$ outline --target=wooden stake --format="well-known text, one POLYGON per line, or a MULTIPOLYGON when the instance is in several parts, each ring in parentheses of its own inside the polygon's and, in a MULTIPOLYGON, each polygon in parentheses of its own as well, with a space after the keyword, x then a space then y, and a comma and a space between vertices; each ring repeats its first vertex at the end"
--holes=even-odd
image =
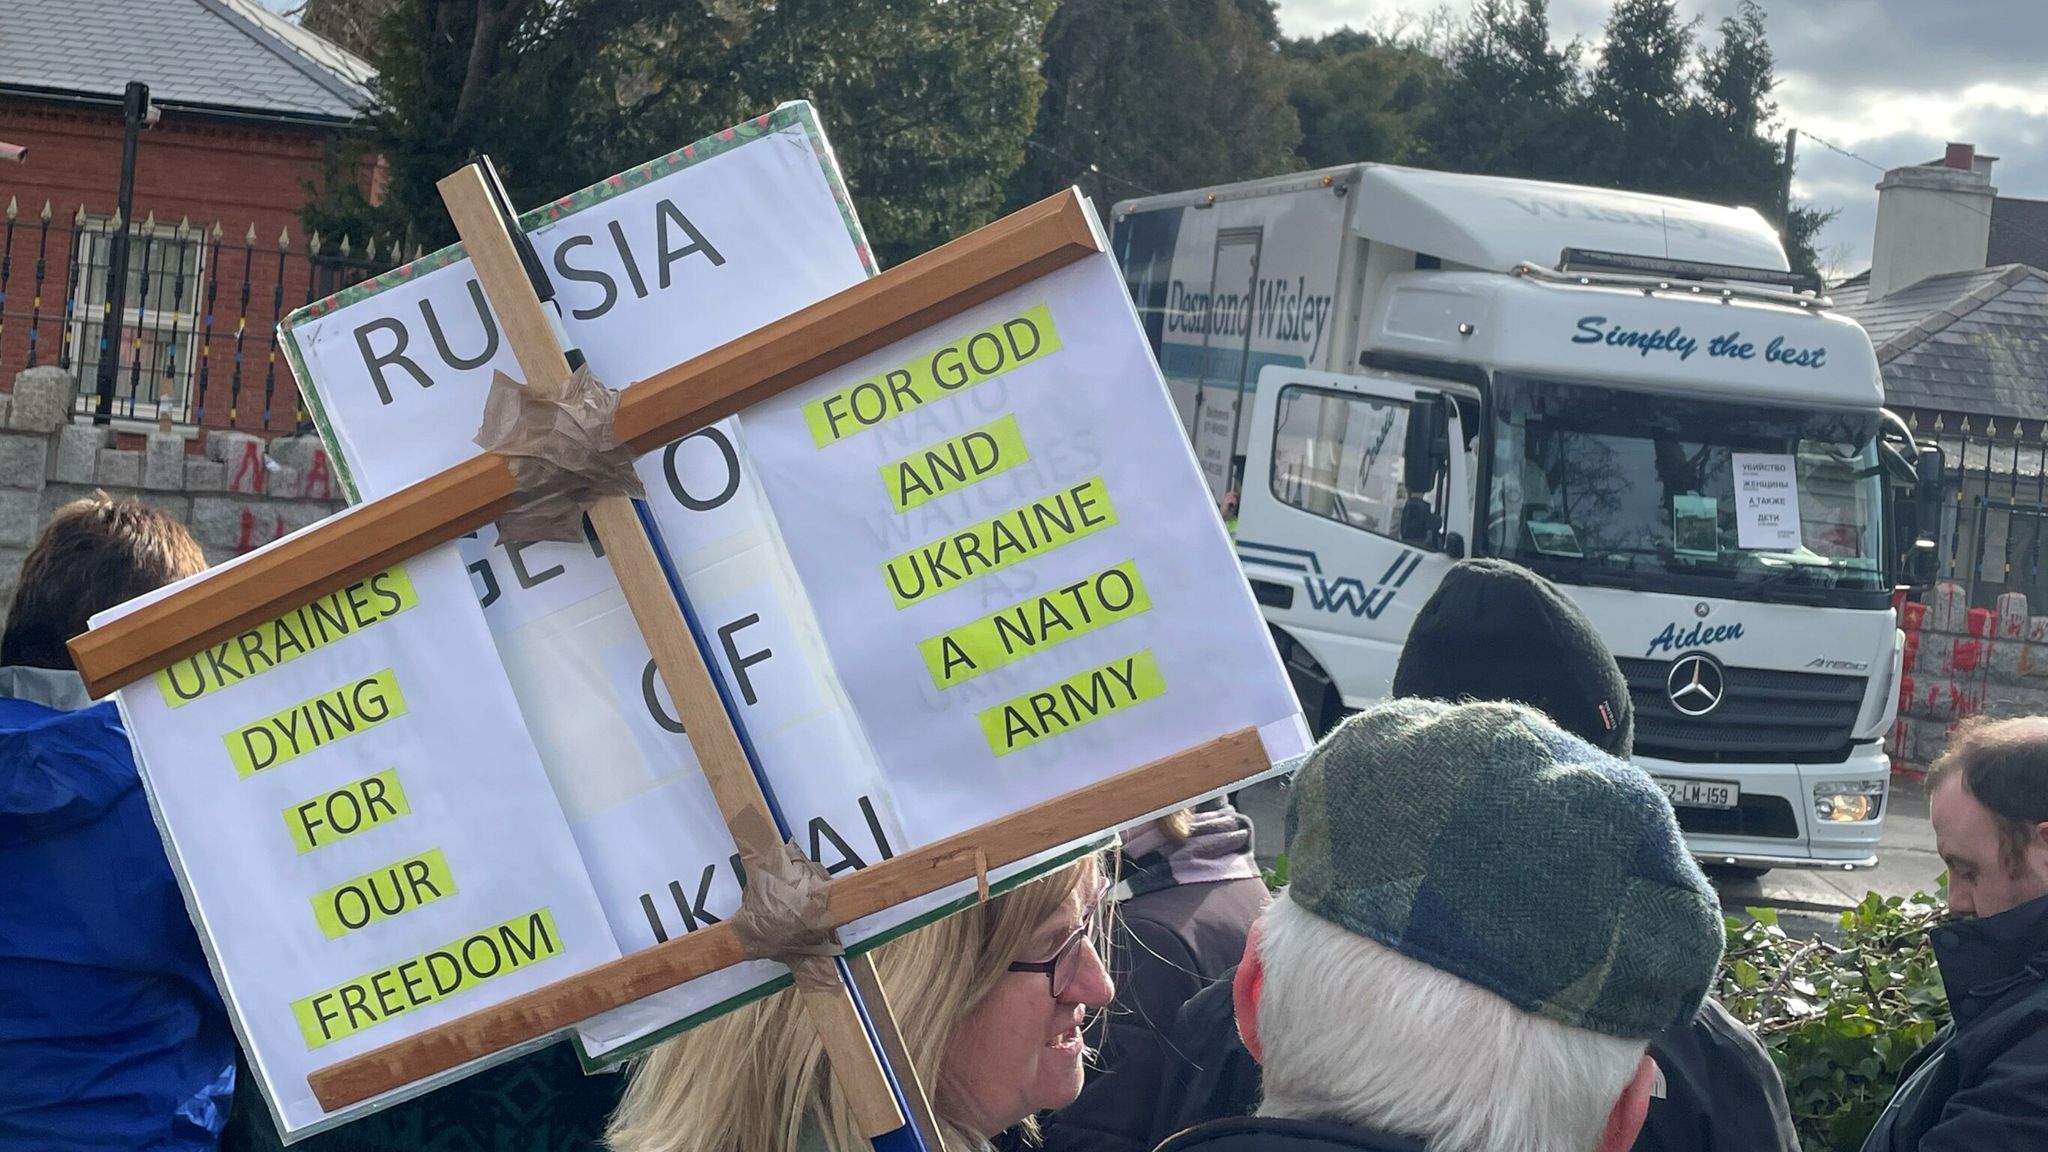
MULTIPOLYGON (((676 708, 685 732, 744 860, 763 863, 780 855, 781 839, 760 786, 651 543, 629 499, 611 496, 590 507, 588 516, 676 708)), ((526 379, 525 386, 551 397, 558 396, 572 371, 541 303, 528 281, 511 236, 505 230, 478 166, 471 164, 442 179, 438 185, 483 290, 526 379)), ((826 956, 798 959, 797 987, 864 1135, 871 1138, 902 1128, 904 1119, 835 962, 826 956)))
MULTIPOLYGON (((635 453, 648 453, 754 403, 811 379, 1100 250, 1087 209, 1070 189, 745 336, 623 390, 614 428, 635 453)), ((494 521, 517 494, 505 461, 484 453, 393 494, 324 521, 278 546, 230 564, 146 607, 69 641, 75 665, 97 698, 346 585, 494 521)))
MULTIPOLYGON (((990 868, 1002 868, 1072 842, 1078 830, 1122 827, 1196 796, 1236 784, 1270 766, 1256 730, 1247 728, 1054 798, 1013 815, 839 877, 829 885, 831 920, 839 926, 974 877, 977 847, 990 868)), ((738 963, 742 954, 730 922, 720 922, 323 1068, 308 1077, 313 1093, 330 1112, 507 1048, 558 1032, 590 1017, 738 963)))

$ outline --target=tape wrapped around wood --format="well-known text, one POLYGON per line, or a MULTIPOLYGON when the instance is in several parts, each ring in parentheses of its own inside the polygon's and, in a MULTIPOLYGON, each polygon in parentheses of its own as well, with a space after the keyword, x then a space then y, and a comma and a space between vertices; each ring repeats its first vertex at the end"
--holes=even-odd
POLYGON ((617 440, 613 425, 618 398, 585 365, 575 369, 558 390, 548 392, 524 387, 500 370, 494 374, 475 444, 506 460, 520 493, 513 506, 496 521, 500 542, 507 545, 543 541, 578 543, 584 539, 582 521, 587 508, 608 497, 645 498, 645 489, 634 468, 634 453, 617 440))
POLYGON ((805 971, 814 971, 818 966, 801 964, 802 959, 837 956, 843 952, 830 917, 828 890, 830 874, 792 841, 764 859, 741 844, 741 852, 747 869, 740 907, 730 919, 748 959, 771 959, 789 965, 802 983, 805 971))

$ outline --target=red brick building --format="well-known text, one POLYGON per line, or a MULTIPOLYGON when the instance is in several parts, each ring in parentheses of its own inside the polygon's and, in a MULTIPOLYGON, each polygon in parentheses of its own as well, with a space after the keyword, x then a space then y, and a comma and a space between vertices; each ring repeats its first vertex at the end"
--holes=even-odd
POLYGON ((0 0, 0 139, 27 150, 20 162, 0 165, 0 389, 26 366, 59 364, 81 378, 79 410, 94 407, 122 153, 122 94, 130 80, 148 84, 159 118, 138 137, 128 275, 116 356, 113 409, 120 427, 154 426, 160 414, 187 428, 226 427, 273 433, 292 430, 302 418, 288 367, 272 340, 281 316, 360 274, 361 242, 344 257, 336 237, 314 252, 300 222, 301 209, 322 189, 344 142, 370 104, 366 63, 249 0, 0 0))

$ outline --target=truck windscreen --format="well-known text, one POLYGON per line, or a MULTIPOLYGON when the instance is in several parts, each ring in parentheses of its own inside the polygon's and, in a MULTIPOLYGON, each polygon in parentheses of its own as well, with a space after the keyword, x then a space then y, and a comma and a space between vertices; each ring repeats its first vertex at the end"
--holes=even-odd
POLYGON ((1490 551, 1567 582, 1617 585, 1686 594, 1880 608, 1889 596, 1881 542, 1882 480, 1876 448, 1878 413, 1820 411, 1712 401, 1597 386, 1533 380, 1502 374, 1495 377, 1493 439, 1484 523, 1490 551))

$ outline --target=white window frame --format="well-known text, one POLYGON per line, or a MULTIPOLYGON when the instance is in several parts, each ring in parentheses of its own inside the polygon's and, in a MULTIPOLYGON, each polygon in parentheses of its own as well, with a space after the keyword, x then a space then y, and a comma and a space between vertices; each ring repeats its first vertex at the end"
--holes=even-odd
MULTIPOLYGON (((208 246, 206 230, 191 225, 130 224, 129 255, 130 290, 115 323, 122 337, 110 350, 116 357, 116 417, 151 420, 168 415, 187 423, 200 359, 208 246), (153 337, 145 350, 144 369, 132 412, 127 410, 126 377, 131 370, 135 348, 126 339, 130 326, 153 337), (162 263, 169 243, 182 249, 184 288, 180 297, 174 284, 180 267, 162 263), (150 300, 137 299, 146 248, 149 256, 150 300), (173 336, 176 340, 175 360, 167 367, 162 362, 173 336), (169 395, 160 387, 168 375, 169 395)), ((80 382, 76 408, 83 413, 97 410, 97 348, 114 232, 111 217, 87 217, 80 235, 72 271, 77 300, 71 323, 71 362, 80 382)))

